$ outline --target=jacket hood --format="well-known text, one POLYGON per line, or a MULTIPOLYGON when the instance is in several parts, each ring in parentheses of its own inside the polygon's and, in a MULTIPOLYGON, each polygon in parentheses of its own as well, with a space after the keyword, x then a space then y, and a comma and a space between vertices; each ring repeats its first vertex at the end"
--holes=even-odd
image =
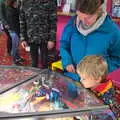
POLYGON ((107 15, 106 11, 105 13, 104 11, 101 16, 99 18, 91 27, 87 27, 86 30, 84 27, 86 26, 83 24, 82 23, 79 19, 79 17, 76 18, 76 26, 79 32, 84 35, 86 36, 90 33, 94 31, 100 27, 103 23, 107 15))
MULTIPOLYGON (((116 31, 116 29, 119 29, 117 25, 115 25, 115 23, 109 15, 107 14, 104 21, 103 22, 99 27, 90 32, 90 33, 93 32, 97 31, 105 33, 111 33, 109 32, 113 31, 111 32, 116 31), (114 27, 111 27, 112 26, 114 27)), ((75 17, 72 17, 71 21, 69 23, 70 27, 72 23, 73 27, 76 27, 77 29, 76 25, 77 16, 73 16, 75 17)), ((78 29, 77 28, 78 31, 79 32, 82 34, 78 29)), ((83 33, 83 35, 84 35, 84 34, 83 33)))

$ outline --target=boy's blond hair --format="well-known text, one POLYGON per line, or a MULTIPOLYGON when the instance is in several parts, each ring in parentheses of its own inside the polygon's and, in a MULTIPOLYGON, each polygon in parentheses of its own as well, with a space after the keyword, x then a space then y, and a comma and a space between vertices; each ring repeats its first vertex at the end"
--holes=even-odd
POLYGON ((80 62, 77 66, 77 70, 78 74, 82 74, 81 73, 88 76, 95 78, 93 79, 98 79, 99 77, 103 78, 101 79, 104 80, 108 72, 108 68, 107 63, 102 56, 96 55, 88 55, 90 56, 85 56, 80 62))

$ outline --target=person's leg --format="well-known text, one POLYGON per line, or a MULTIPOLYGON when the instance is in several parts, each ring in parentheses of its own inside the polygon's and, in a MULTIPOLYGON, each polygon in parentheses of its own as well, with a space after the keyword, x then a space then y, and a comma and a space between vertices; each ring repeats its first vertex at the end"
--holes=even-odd
POLYGON ((16 62, 16 53, 17 49, 16 44, 16 37, 15 32, 10 32, 10 35, 12 39, 12 47, 11 54, 13 58, 13 62, 16 62))
POLYGON ((10 34, 6 28, 4 28, 4 32, 5 32, 8 38, 7 43, 7 52, 10 56, 11 55, 12 45, 12 39, 10 35, 10 34))
POLYGON ((16 33, 14 32, 10 32, 10 33, 12 40, 12 47, 11 54, 13 57, 13 62, 16 63, 20 61, 19 51, 18 50, 19 44, 19 40, 20 40, 16 33))
POLYGON ((39 46, 37 44, 33 43, 31 44, 30 45, 30 51, 32 63, 32 67, 38 67, 38 57, 39 59, 38 54, 38 50, 39 46))
POLYGON ((40 55, 41 60, 42 68, 48 68, 48 52, 47 43, 41 42, 40 47, 40 52, 41 50, 40 55))
POLYGON ((16 60, 18 60, 18 62, 21 61, 22 57, 21 59, 19 52, 19 47, 20 39, 16 33, 15 32, 16 43, 16 47, 15 45, 16 49, 16 60))

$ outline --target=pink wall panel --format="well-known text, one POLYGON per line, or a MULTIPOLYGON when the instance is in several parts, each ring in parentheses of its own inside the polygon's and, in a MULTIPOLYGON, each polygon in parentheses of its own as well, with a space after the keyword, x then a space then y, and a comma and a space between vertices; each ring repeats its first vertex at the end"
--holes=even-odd
POLYGON ((69 20, 70 17, 66 16, 58 16, 57 29, 57 33, 56 38, 57 36, 57 43, 56 48, 59 49, 60 45, 60 41, 63 30, 66 24, 69 20))
POLYGON ((106 8, 107 12, 111 14, 112 4, 112 0, 107 0, 107 7, 106 8))

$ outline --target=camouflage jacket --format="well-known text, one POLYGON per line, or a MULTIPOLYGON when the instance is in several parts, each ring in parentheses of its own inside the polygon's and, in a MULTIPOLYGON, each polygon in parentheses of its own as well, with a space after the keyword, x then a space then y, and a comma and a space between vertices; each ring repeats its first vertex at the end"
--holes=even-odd
POLYGON ((56 41, 56 31, 57 13, 57 4, 56 0, 20 0, 20 33, 21 39, 27 41, 29 43, 33 43, 40 44, 42 40, 43 41, 45 42, 50 41, 56 41))
POLYGON ((7 24, 6 17, 6 9, 5 0, 0 0, 0 23, 5 24, 7 24))

